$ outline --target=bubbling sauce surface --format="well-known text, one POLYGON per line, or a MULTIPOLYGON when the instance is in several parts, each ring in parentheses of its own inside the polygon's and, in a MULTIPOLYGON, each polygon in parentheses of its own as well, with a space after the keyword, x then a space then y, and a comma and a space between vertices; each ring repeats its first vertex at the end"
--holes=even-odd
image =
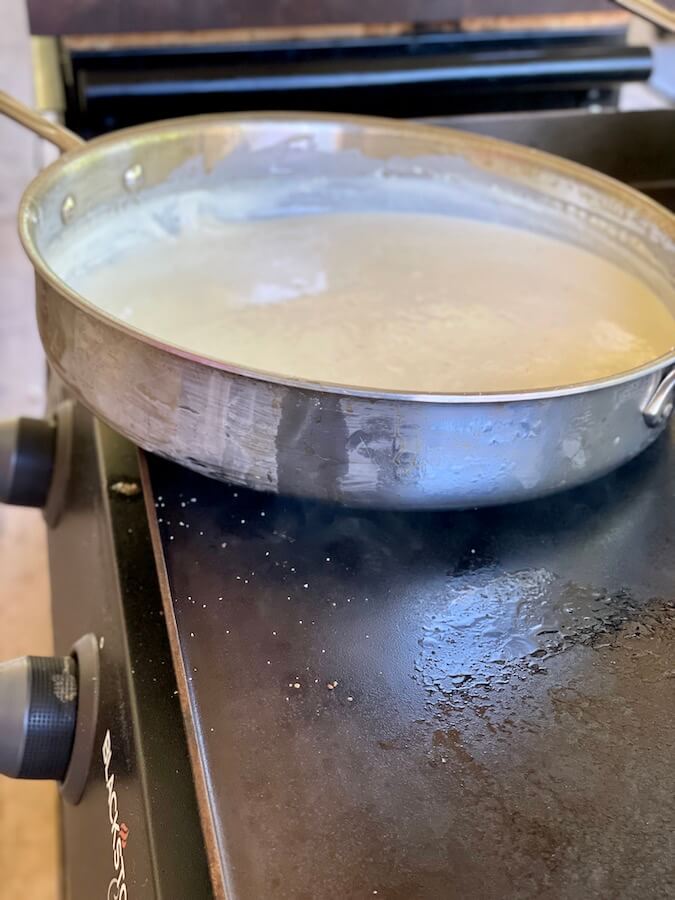
POLYGON ((239 367, 276 373, 283 377, 383 390, 440 393, 517 391, 550 388, 606 377, 638 367, 669 351, 675 344, 675 319, 657 295, 638 279, 603 258, 574 245, 518 228, 444 215, 389 212, 337 212, 203 223, 197 222, 177 239, 158 238, 127 248, 122 255, 71 278, 69 283, 90 302, 157 338, 239 367))

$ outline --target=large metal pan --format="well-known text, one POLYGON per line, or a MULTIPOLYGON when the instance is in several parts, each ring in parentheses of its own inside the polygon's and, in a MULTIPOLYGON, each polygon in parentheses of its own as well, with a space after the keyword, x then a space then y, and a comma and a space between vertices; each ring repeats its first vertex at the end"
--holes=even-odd
POLYGON ((268 372, 248 371, 171 346, 104 313, 59 278, 47 262, 53 239, 81 216, 89 216, 92 229, 109 204, 142 204, 145 196, 219 178, 269 176, 270 172, 358 173, 399 179, 454 178, 472 204, 497 204, 503 221, 536 220, 538 229, 557 232, 616 261, 656 289, 675 315, 675 217, 642 195, 600 174, 549 155, 486 138, 424 126, 371 118, 294 114, 261 114, 197 117, 132 128, 82 144, 80 139, 3 96, 0 108, 67 152, 34 180, 24 195, 19 216, 20 235, 37 275, 37 319, 49 363, 88 408, 138 445, 212 477, 254 488, 357 505, 397 508, 469 507, 522 500, 586 482, 622 464, 654 441, 666 425, 675 389, 675 350, 638 369, 598 381, 524 393, 461 395, 395 393, 291 381, 268 372))

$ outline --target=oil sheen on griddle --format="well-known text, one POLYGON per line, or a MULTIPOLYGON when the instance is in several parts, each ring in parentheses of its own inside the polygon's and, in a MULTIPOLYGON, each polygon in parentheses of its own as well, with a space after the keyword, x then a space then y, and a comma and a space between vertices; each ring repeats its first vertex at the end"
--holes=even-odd
POLYGON ((675 320, 660 298, 646 285, 611 262, 580 247, 523 229, 446 215, 392 212, 337 212, 230 221, 194 221, 177 235, 160 228, 113 258, 72 279, 77 290, 100 307, 164 341, 243 368, 277 373, 284 377, 394 391, 446 393, 533 390, 577 383, 628 371, 658 357, 675 345, 675 320))

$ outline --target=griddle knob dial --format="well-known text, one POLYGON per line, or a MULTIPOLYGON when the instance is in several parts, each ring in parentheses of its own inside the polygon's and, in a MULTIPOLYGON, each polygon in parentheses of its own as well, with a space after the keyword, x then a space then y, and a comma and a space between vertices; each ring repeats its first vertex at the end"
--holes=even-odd
POLYGON ((18 778, 63 780, 68 769, 75 737, 78 705, 78 680, 77 663, 73 657, 42 657, 28 656, 0 664, 0 773, 18 778))
POLYGON ((24 506, 41 507, 45 505, 52 480, 56 445, 56 427, 45 419, 23 418, 0 422, 0 502, 24 506))

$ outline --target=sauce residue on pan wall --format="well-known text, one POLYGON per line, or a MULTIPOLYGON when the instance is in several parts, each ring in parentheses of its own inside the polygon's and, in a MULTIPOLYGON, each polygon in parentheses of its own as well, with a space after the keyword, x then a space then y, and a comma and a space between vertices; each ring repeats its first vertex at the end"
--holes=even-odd
POLYGON ((385 390, 442 393, 514 391, 551 388, 606 377, 638 367, 668 352, 675 344, 675 320, 662 301, 647 285, 615 264, 576 245, 518 228, 455 216, 393 211, 358 211, 269 217, 252 220, 196 220, 176 234, 162 229, 98 265, 70 275, 70 284, 90 302, 161 340, 243 368, 274 372, 283 377, 385 390))

